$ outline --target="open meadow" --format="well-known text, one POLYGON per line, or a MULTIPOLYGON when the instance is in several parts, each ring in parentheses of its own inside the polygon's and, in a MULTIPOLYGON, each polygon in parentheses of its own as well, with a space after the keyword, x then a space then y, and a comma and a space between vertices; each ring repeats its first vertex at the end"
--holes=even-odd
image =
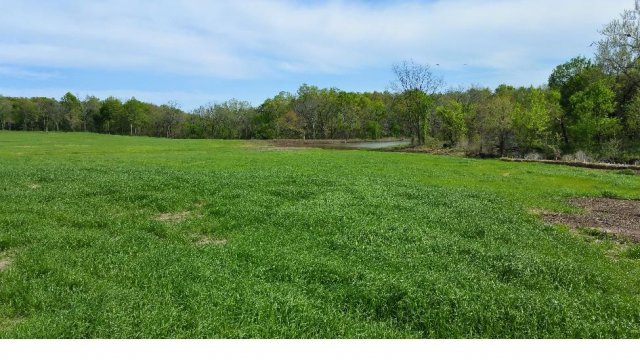
POLYGON ((593 170, 549 165, 391 152, 278 147, 267 141, 175 140, 76 133, 0 132, 0 337, 9 338, 584 338, 640 338, 640 248, 632 240, 545 223, 540 214, 551 212, 574 213, 581 211, 568 201, 579 196, 640 199, 640 177, 632 172, 593 170))

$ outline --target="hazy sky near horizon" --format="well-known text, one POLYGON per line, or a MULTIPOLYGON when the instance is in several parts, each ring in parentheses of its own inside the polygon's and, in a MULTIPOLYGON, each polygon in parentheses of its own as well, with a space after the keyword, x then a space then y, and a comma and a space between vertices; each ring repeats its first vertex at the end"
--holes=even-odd
POLYGON ((219 102, 232 98, 247 100, 256 105, 282 91, 295 92, 302 83, 353 91, 384 91, 393 79, 391 64, 407 59, 432 66, 434 72, 443 77, 448 87, 487 86, 493 88, 502 83, 520 86, 544 84, 553 68, 577 55, 591 57, 594 50, 588 44, 599 39, 598 30, 634 4, 632 0, 436 0, 410 1, 388 0, 323 1, 319 0, 171 1, 162 0, 148 1, 122 0, 87 1, 59 0, 0 0, 0 96, 43 96, 59 98, 68 90, 79 95, 115 96, 124 100, 133 97, 158 104, 176 100, 185 111, 210 102, 219 102))

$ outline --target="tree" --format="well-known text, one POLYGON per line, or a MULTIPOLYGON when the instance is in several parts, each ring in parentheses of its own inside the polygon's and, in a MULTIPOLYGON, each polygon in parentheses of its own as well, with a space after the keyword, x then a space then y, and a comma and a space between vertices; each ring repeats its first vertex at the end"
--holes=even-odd
POLYGON ((515 106, 511 96, 497 94, 490 99, 488 105, 489 115, 492 119, 489 126, 490 132, 495 139, 497 139, 496 144, 497 142, 498 153, 501 157, 505 155, 510 144, 510 140, 513 136, 513 121, 515 106))
POLYGON ((102 101, 99 111, 99 114, 96 120, 96 125, 99 131, 110 133, 115 130, 123 130, 118 128, 118 124, 119 124, 123 114, 122 111, 122 102, 118 99, 114 97, 110 97, 102 101))
POLYGON ((588 59, 582 56, 578 56, 569 60, 568 62, 557 66, 549 77, 548 84, 550 88, 558 90, 562 92, 568 90, 566 86, 570 85, 572 79, 585 70, 593 66, 592 62, 588 59))
POLYGON ((604 78, 591 84, 585 89, 574 94, 570 99, 573 109, 578 120, 571 130, 575 133, 581 147, 587 149, 593 149, 607 140, 614 138, 620 131, 620 126, 617 118, 611 116, 615 107, 615 94, 604 78))
POLYGON ((544 146, 548 144, 548 138, 551 121, 544 91, 540 89, 532 88, 528 88, 524 94, 523 101, 516 106, 515 115, 513 121, 514 133, 523 153, 531 150, 540 149, 544 149, 544 146))
POLYGON ((161 105, 159 109, 159 124, 161 128, 160 136, 165 136, 168 138, 172 138, 174 131, 174 126, 183 120, 184 113, 179 109, 179 104, 175 101, 171 101, 166 104, 161 105))
POLYGON ((304 139, 304 124, 295 111, 291 110, 286 112, 282 117, 278 118, 278 125, 280 137, 283 138, 295 139, 302 138, 304 139))
POLYGON ((43 97, 35 97, 30 100, 35 104, 36 110, 36 123, 42 124, 41 130, 49 131, 49 125, 53 124, 56 131, 60 131, 60 125, 62 124, 64 129, 69 129, 62 115, 61 106, 55 99, 43 97))
POLYGON ((433 103, 433 96, 443 84, 442 79, 434 75, 429 66, 418 64, 412 61, 403 61, 405 62, 393 65, 392 69, 396 77, 396 81, 393 85, 396 91, 400 93, 399 98, 403 104, 402 108, 405 122, 407 123, 418 145, 423 145, 428 131, 427 126, 427 114, 433 103))
POLYGON ((125 117, 130 126, 129 131, 130 135, 135 135, 140 134, 140 129, 148 124, 149 120, 149 110, 147 106, 143 103, 135 98, 132 98, 123 104, 124 119, 125 117))
POLYGON ((16 128, 21 128, 24 130, 33 130, 37 125, 38 114, 38 110, 35 104, 31 99, 21 98, 16 98, 13 102, 12 114, 11 115, 15 122, 16 128))
POLYGON ((617 99, 621 107, 617 109, 617 115, 623 115, 624 105, 630 102, 633 97, 640 89, 640 0, 636 0, 634 10, 626 10, 621 14, 619 19, 615 19, 605 26, 600 32, 603 37, 598 43, 596 57, 596 61, 607 75, 610 75, 616 78, 616 87, 617 99))
POLYGON ((11 130, 13 123, 13 118, 12 114, 13 106, 12 101, 8 98, 0 97, 0 121, 1 125, 0 130, 6 129, 11 130))
POLYGON ((347 140, 351 138, 357 130, 361 122, 363 104, 360 103, 360 99, 357 94, 349 92, 342 91, 338 93, 337 102, 338 109, 335 115, 336 122, 332 127, 331 135, 332 134, 338 133, 340 137, 347 139, 347 140))
POLYGON ((628 115, 627 120, 628 134, 633 144, 640 145, 640 94, 639 92, 626 107, 626 112, 628 115))
POLYGON ((81 116, 82 126, 82 130, 86 132, 87 130, 97 131, 96 122, 99 116, 101 104, 100 100, 94 96, 86 96, 82 103, 82 112, 81 116))
POLYGON ((79 130, 82 125, 82 105, 78 98, 74 95, 68 92, 60 99, 61 110, 63 119, 69 126, 71 130, 79 130))
POLYGON ((304 84, 298 89, 297 98, 294 103, 293 108, 297 116, 302 122, 304 130, 303 135, 303 139, 306 139, 310 134, 312 139, 316 139, 318 128, 318 114, 320 103, 319 89, 317 87, 304 84))
POLYGON ((280 121, 285 114, 292 109, 293 96, 289 93, 285 92, 281 92, 271 99, 266 99, 258 109, 255 119, 256 136, 260 138, 278 138, 281 136, 280 121))
POLYGON ((441 131, 443 139, 451 146, 455 146, 466 133, 466 127, 463 108, 462 104, 454 99, 450 99, 443 105, 437 107, 436 112, 441 119, 442 122, 440 131, 441 131))
POLYGON ((604 38, 597 42, 597 47, 596 60, 603 68, 606 73, 616 75, 629 75, 632 71, 636 76, 639 65, 640 51, 640 0, 635 0, 635 8, 632 10, 625 10, 620 16, 620 18, 612 21, 603 28, 600 32, 604 38))
POLYGON ((583 57, 577 57, 564 64, 558 66, 551 75, 549 81, 550 90, 559 92, 559 98, 558 102, 563 111, 555 111, 555 122, 559 128, 564 148, 568 150, 575 146, 574 142, 579 140, 575 139, 578 135, 572 132, 577 128, 576 124, 581 121, 580 117, 585 113, 578 114, 575 108, 576 102, 571 100, 574 95, 578 93, 583 92, 593 84, 607 78, 607 76, 600 67, 583 57))

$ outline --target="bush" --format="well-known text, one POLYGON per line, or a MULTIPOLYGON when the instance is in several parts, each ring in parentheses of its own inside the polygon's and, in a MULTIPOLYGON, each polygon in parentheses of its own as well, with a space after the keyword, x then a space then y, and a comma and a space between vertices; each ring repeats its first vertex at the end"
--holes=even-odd
POLYGON ((574 157, 575 161, 582 162, 592 162, 593 160, 593 158, 589 156, 589 155, 582 151, 579 151, 575 153, 574 157))
POLYGON ((615 162, 619 160, 620 156, 621 141, 616 139, 612 139, 602 144, 601 155, 601 160, 607 162, 615 162))
POLYGON ((545 158, 540 154, 536 152, 531 152, 525 155, 525 157, 526 160, 541 160, 545 158))

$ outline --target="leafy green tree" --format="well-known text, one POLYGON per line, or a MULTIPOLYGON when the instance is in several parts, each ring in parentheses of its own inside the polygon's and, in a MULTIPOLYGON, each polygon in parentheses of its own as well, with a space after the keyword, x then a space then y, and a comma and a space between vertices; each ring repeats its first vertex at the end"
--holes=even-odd
POLYGON ((295 111, 290 110, 283 115, 284 116, 278 118, 279 137, 282 138, 295 139, 304 138, 305 131, 305 127, 303 122, 295 111))
POLYGON ((82 104, 76 96, 69 92, 68 92, 60 99, 61 112, 62 117, 71 130, 80 130, 82 126, 82 104))
POLYGON ((38 110, 35 104, 31 99, 21 98, 17 98, 13 100, 12 117, 15 121, 16 128, 20 128, 24 130, 33 130, 37 127, 38 115, 38 110))
POLYGON ((574 94, 570 99, 571 104, 578 121, 572 126, 572 130, 576 135, 578 144, 581 148, 594 150, 596 146, 601 144, 610 139, 615 138, 621 129, 618 119, 611 116, 615 108, 615 94, 605 79, 591 84, 585 89, 574 94))
POLYGON ((12 101, 8 98, 0 97, 0 122, 1 126, 0 129, 2 130, 6 129, 11 130, 14 123, 12 113, 13 105, 12 101))
POLYGON ((100 115, 101 101, 97 97, 93 96, 86 96, 82 103, 82 115, 81 113, 82 129, 84 131, 99 131, 99 128, 96 127, 96 123, 100 115))
POLYGON ((281 135, 281 130, 280 125, 282 117, 292 109, 293 97, 290 93, 284 92, 280 92, 279 94, 272 98, 265 100, 263 104, 258 108, 256 117, 255 118, 255 127, 256 137, 261 138, 279 138, 281 135))
POLYGON ((310 136, 313 140, 317 138, 319 131, 319 124, 318 115, 320 104, 320 92, 317 87, 304 84, 298 89, 296 100, 294 102, 293 108, 297 116, 302 122, 304 130, 303 139, 305 139, 310 136))
POLYGON ((640 148, 640 93, 638 93, 626 107, 626 113, 628 114, 627 121, 628 134, 633 144, 640 148))
POLYGON ((573 59, 566 63, 557 67, 551 76, 549 81, 550 89, 560 92, 559 103, 562 109, 561 112, 554 108, 554 112, 557 117, 554 121, 556 125, 559 129, 565 150, 570 150, 580 146, 580 142, 584 143, 584 128, 577 124, 583 122, 584 109, 580 111, 576 108, 577 102, 571 99, 578 93, 583 93, 595 83, 603 81, 609 81, 609 77, 604 73, 600 67, 581 57, 573 59), (574 133, 578 131, 581 133, 574 133))
POLYGON ((141 133, 141 129, 145 127, 149 124, 150 118, 150 111, 147 105, 140 101, 134 98, 131 98, 123 104, 123 116, 126 120, 130 127, 129 130, 129 135, 137 135, 141 133))
POLYGON ((174 136, 176 131, 176 127, 184 120, 184 114, 179 108, 178 102, 171 101, 166 104, 161 105, 158 109, 157 119, 161 136, 166 136, 168 139, 174 136))
POLYGON ((465 116, 462 104, 455 100, 451 99, 443 105, 437 107, 436 111, 438 115, 442 120, 441 131, 443 139, 451 145, 452 147, 456 145, 466 133, 467 130, 465 122, 465 116))
POLYGON ((549 133, 551 122, 550 113, 548 108, 544 91, 540 89, 533 88, 529 88, 525 93, 523 101, 516 106, 513 122, 514 133, 522 151, 525 152, 544 149, 549 139, 549 133))
POLYGON ((116 131, 122 133, 127 131, 122 129, 121 124, 121 120, 123 116, 123 105, 121 101, 114 97, 110 97, 102 101, 96 123, 97 129, 102 132, 109 133, 116 131))
POLYGON ((336 121, 331 132, 333 135, 338 134, 341 138, 349 139, 358 133, 361 123, 363 117, 365 104, 363 104, 363 99, 357 94, 343 91, 338 94, 336 99, 338 108, 335 114, 336 121))

